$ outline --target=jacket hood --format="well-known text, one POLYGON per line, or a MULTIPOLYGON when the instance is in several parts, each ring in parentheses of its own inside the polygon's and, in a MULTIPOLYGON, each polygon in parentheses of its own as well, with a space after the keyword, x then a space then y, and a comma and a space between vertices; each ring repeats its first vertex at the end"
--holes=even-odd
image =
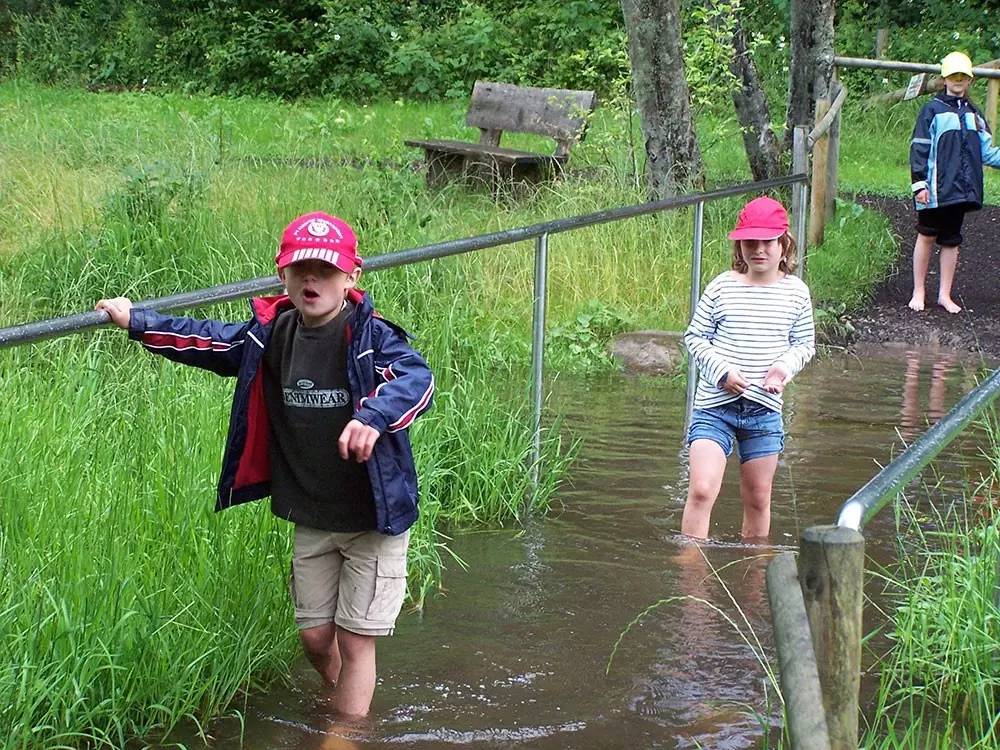
POLYGON ((293 306, 289 297, 285 294, 253 298, 251 301, 251 308, 260 323, 266 325, 272 321, 282 312, 293 306))

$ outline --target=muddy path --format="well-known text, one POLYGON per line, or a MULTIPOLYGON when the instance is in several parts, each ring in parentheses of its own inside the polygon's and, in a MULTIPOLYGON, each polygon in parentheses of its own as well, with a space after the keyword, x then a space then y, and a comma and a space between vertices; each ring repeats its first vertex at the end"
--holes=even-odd
MULTIPOLYGON (((989 206, 967 215, 963 228, 963 240, 953 292, 954 298, 965 309, 959 314, 949 314, 935 304, 929 304, 925 311, 917 313, 907 308, 912 289, 912 251, 915 238, 915 215, 910 200, 883 196, 860 195, 855 199, 864 206, 881 212, 888 217, 900 247, 897 263, 888 276, 877 288, 870 307, 850 317, 856 329, 855 340, 866 343, 898 342, 912 344, 937 346, 982 354, 991 360, 1000 357, 1000 289, 997 282, 1000 271, 1000 206, 989 206)), ((939 275, 936 252, 927 278, 927 297, 929 302, 936 300, 939 275)))

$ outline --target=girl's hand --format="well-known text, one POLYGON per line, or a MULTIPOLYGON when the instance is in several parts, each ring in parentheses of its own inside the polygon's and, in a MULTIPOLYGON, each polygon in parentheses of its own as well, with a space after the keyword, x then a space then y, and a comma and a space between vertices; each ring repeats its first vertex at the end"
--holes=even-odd
POLYGON ((130 314, 133 305, 130 299, 123 297, 108 299, 102 299, 97 302, 95 306, 95 310, 102 310, 108 313, 112 322, 119 327, 125 329, 129 328, 130 314))
POLYGON ((734 368, 729 370, 722 384, 723 389, 731 393, 742 395, 750 385, 748 381, 744 378, 738 369, 734 368))
POLYGON ((765 377, 763 385, 764 390, 770 393, 777 394, 782 392, 790 377, 789 374, 783 366, 775 364, 770 367, 765 377))
POLYGON ((914 197, 915 202, 919 204, 927 204, 929 201, 929 191, 925 188, 917 192, 914 197))
POLYGON ((352 457, 359 463, 366 461, 370 458, 375 444, 381 434, 375 429, 353 418, 345 427, 338 440, 338 446, 340 455, 345 461, 352 457))

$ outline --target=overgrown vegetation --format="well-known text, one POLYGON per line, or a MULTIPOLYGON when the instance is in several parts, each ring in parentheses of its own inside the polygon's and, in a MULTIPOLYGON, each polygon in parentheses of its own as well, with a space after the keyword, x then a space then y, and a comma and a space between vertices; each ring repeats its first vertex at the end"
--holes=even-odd
MULTIPOLYGON (((0 457, 8 468, 0 482, 1 611, 0 732, 8 748, 54 744, 121 746, 124 738, 218 711, 237 692, 283 674, 295 647, 284 581, 288 533, 261 505, 216 515, 210 511, 232 384, 149 356, 114 330, 0 352, 0 380, 9 394, 0 428, 0 457), (190 667, 170 673, 176 657, 190 667)), ((122 293, 141 299, 270 273, 274 241, 289 216, 319 207, 333 210, 358 227, 364 256, 639 201, 625 110, 602 110, 566 178, 515 204, 459 187, 429 193, 401 139, 418 132, 465 135, 462 103, 351 105, 321 100, 289 103, 133 93, 114 96, 45 88, 19 81, 0 84, 0 326, 88 309, 99 296, 122 293)), ((368 275, 364 281, 383 313, 412 330, 438 375, 437 405, 415 428, 423 513, 414 539, 412 593, 418 603, 438 578, 449 527, 509 522, 528 502, 530 427, 526 414, 532 282, 532 247, 524 244, 368 275)), ((689 212, 670 212, 550 237, 550 365, 565 369, 607 368, 606 337, 626 326, 679 329, 687 316, 691 221, 689 212)), ((871 288, 873 268, 854 264, 851 244, 836 245, 837 230, 809 263, 843 274, 816 284, 836 297, 839 284, 871 288)), ((731 182, 746 172, 733 122, 723 119, 703 122, 715 145, 707 151, 711 173, 731 182)), ((707 205, 705 279, 728 266, 731 249, 724 237, 741 203, 733 199, 707 205)), ((544 486, 535 501, 545 504, 564 466, 565 452, 553 433, 545 448, 544 486)), ((246 305, 232 303, 196 313, 242 320, 246 305)))
POLYGON ((1000 425, 991 413, 983 425, 991 471, 964 496, 939 508, 918 497, 924 493, 912 494, 896 507, 899 533, 899 566, 881 575, 891 610, 885 614, 890 626, 885 634, 891 647, 879 662, 880 687, 864 746, 888 750, 917 747, 945 750, 955 747, 983 750, 1000 746, 1000 675, 996 669, 1000 655, 1000 606, 997 575, 1000 570, 1000 497, 996 491, 1000 477, 1000 425))
MULTIPOLYGON (((641 164, 629 99, 625 44, 617 1, 491 1, 234 3, 16 0, 0 8, 0 70, 12 79, 0 85, 0 325, 86 310, 98 296, 118 292, 138 299, 267 274, 276 234, 291 215, 318 208, 336 212, 358 227, 364 256, 641 201, 641 164), (427 193, 403 137, 476 137, 463 126, 466 94, 475 78, 598 89, 605 96, 566 178, 515 204, 456 188, 427 193), (130 90, 114 97, 35 85, 29 81, 130 90)), ((284 580, 288 532, 259 505, 216 516, 210 509, 232 384, 156 360, 112 331, 0 352, 0 380, 9 394, 0 425, 0 614, 0 748, 54 745, 122 746, 127 738, 217 712, 237 694, 283 674, 295 646, 284 580)), ((414 427, 424 504, 413 547, 412 601, 420 604, 440 574, 450 526, 509 523, 531 502, 545 506, 565 466, 568 448, 549 434, 541 493, 529 496, 527 389, 532 268, 530 248, 522 245, 367 276, 365 280, 382 312, 412 330, 438 375, 437 407, 414 427)), ((586 371, 607 367, 606 340, 624 328, 681 328, 687 314, 690 217, 673 212, 551 237, 549 282, 550 366, 586 371)), ((808 279, 821 311, 837 326, 887 271, 895 249, 884 219, 847 203, 840 206, 823 247, 810 249, 808 279)), ((709 75, 719 60, 718 16, 689 1, 687 36, 702 147, 712 183, 747 180, 738 127, 724 105, 729 77, 709 75)), ((853 103, 845 112, 840 176, 844 187, 906 194, 909 183, 905 152, 917 102, 867 113, 853 103)), ((980 59, 1000 57, 997 37, 978 32, 989 3, 900 2, 887 4, 917 17, 920 28, 892 30, 888 57, 931 60, 958 46, 980 59)), ((787 4, 778 0, 745 9, 757 57, 776 102, 783 96, 787 4)), ((740 204, 734 199, 707 206, 704 280, 728 266, 730 246, 723 238, 740 204)), ((848 2, 839 6, 838 53, 868 55, 876 20, 867 4, 848 2)), ((946 703, 912 686, 936 684, 939 675, 917 671, 907 684, 903 654, 885 691, 887 708, 906 694, 946 703)), ((920 611, 948 612, 947 606, 903 604, 901 627, 916 632, 920 611)), ((899 83, 851 73, 851 94, 899 83)), ((246 306, 233 303, 198 313, 241 319, 246 306)), ((973 685, 978 661, 950 684, 973 685)), ((960 718, 988 706, 980 690, 960 718)), ((511 144, 549 148, 526 136, 511 144)), ((989 176, 986 194, 996 201, 996 178, 989 176)), ((938 652, 919 659, 946 663, 938 652)))
MULTIPOLYGON (((390 0, 295 0, 279 3, 244 0, 222 3, 133 0, 12 0, 0 9, 0 70, 43 82, 118 88, 170 88, 201 92, 299 97, 334 96, 359 101, 379 97, 465 97, 477 78, 570 88, 594 88, 607 96, 628 73, 625 34, 618 0, 446 0, 394 2, 390 0)), ((1000 37, 989 17, 996 3, 976 0, 956 4, 942 0, 892 0, 878 4, 852 0, 837 4, 837 53, 867 57, 873 53, 875 27, 891 27, 886 54, 889 58, 933 62, 954 48, 965 49, 976 61, 1000 58, 1000 37)), ((723 43, 728 23, 741 16, 768 86, 778 99, 784 94, 788 0, 764 2, 684 0, 683 6, 689 82, 695 102, 704 108, 723 102, 731 82, 723 43)), ((847 72, 850 91, 859 92, 890 84, 868 73, 847 72)))

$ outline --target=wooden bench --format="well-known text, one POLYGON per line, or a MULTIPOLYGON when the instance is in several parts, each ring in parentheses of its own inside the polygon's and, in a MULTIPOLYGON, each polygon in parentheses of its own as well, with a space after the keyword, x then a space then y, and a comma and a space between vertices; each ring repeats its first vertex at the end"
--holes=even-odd
POLYGON ((428 185, 439 185, 456 178, 484 182, 495 192, 503 185, 518 182, 535 183, 548 177, 566 163, 572 144, 584 138, 589 116, 596 104, 596 92, 546 88, 524 87, 501 83, 479 81, 475 84, 466 120, 467 125, 479 128, 481 133, 479 143, 448 140, 405 140, 406 145, 425 149, 428 185), (500 139, 503 131, 536 134, 552 137, 556 143, 555 152, 551 155, 500 147, 500 139))

